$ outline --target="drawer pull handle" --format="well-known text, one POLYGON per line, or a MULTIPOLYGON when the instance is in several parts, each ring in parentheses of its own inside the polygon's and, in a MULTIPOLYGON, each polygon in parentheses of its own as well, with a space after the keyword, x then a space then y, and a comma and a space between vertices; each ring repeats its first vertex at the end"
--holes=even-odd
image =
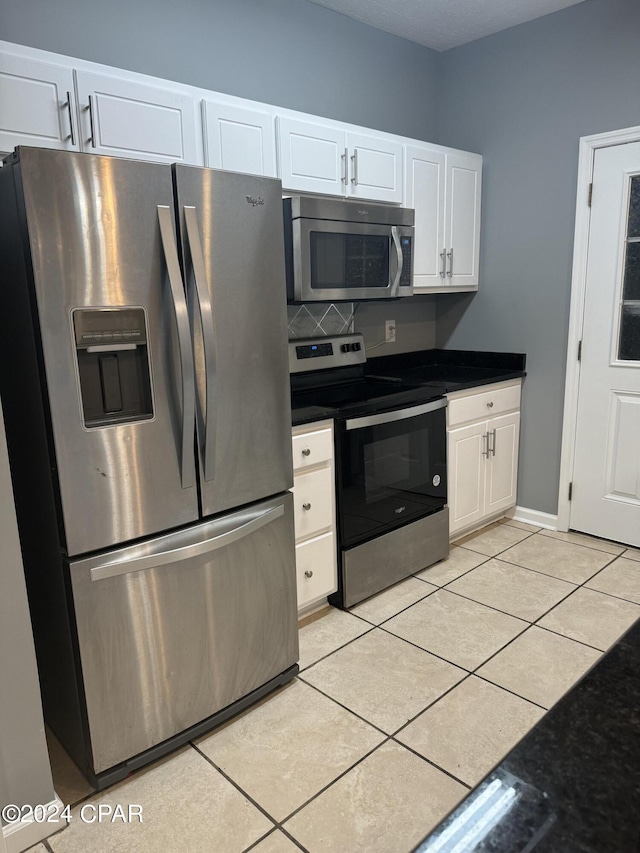
POLYGON ((313 571, 311 570, 307 570, 304 572, 304 576, 307 578, 311 578, 313 575, 313 571))
POLYGON ((307 502, 305 503, 303 503, 303 509, 308 511, 309 510, 311 509, 311 504, 307 502))
POLYGON ((308 447, 302 449, 302 455, 306 457, 307 457, 310 455, 311 451, 308 447))
POLYGON ((491 400, 490 402, 486 402, 488 403, 486 404, 488 408, 492 408, 494 405, 494 404, 491 400))

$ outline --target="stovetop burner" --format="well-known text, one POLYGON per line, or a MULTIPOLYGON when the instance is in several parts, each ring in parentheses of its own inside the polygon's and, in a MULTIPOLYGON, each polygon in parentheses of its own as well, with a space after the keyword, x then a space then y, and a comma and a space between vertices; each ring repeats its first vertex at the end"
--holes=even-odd
POLYGON ((442 390, 382 377, 366 377, 364 373, 365 355, 362 335, 344 335, 346 336, 289 341, 292 390, 292 408, 297 409, 318 406, 334 410, 340 415, 349 415, 393 409, 428 401, 442 396, 442 390))

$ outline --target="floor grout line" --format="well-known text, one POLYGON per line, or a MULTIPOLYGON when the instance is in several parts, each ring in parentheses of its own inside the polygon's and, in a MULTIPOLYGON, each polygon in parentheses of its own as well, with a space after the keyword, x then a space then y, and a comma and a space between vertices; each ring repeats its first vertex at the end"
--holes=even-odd
MULTIPOLYGON (((217 771, 245 797, 256 808, 269 820, 278 828, 279 822, 271 815, 247 792, 231 777, 211 758, 198 747, 193 741, 189 741, 190 746, 211 766, 217 771)), ((265 837, 264 834, 261 839, 265 837)))
POLYGON ((323 696, 371 727, 372 727, 386 738, 393 736, 390 733, 383 730, 376 724, 368 720, 360 714, 347 706, 312 683, 305 680, 298 675, 299 680, 309 687, 313 689, 323 696))
POLYGON ((471 791, 473 786, 470 785, 457 777, 452 773, 442 767, 432 760, 420 753, 410 746, 398 740, 393 736, 391 740, 410 752, 423 760, 427 763, 446 775, 454 781, 462 785, 469 791, 471 791))
POLYGON ((580 588, 586 589, 586 590, 599 593, 628 603, 633 604, 640 607, 640 604, 637 602, 619 595, 590 587, 585 585, 590 581, 584 583, 586 584, 582 584, 580 588))
POLYGON ((309 664, 299 671, 298 676, 299 677, 301 673, 305 672, 343 648, 351 644, 362 637, 368 634, 378 626, 374 625, 359 617, 356 617, 362 622, 368 626, 368 630, 362 632, 362 633, 327 653, 327 654, 309 664))
POLYGON ((282 825, 290 820, 306 807, 360 764, 385 744, 392 740, 391 736, 386 736, 384 740, 366 753, 352 765, 351 765, 301 805, 283 819, 279 825, 279 828, 284 828, 282 825))

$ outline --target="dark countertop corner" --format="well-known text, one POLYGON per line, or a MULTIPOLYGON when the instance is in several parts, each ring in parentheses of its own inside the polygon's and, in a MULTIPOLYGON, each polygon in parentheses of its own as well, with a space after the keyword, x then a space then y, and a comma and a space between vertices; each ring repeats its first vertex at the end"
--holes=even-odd
POLYGON ((328 407, 312 405, 298 408, 292 407, 292 426, 297 426, 322 420, 331 419, 337 416, 336 410, 328 407))

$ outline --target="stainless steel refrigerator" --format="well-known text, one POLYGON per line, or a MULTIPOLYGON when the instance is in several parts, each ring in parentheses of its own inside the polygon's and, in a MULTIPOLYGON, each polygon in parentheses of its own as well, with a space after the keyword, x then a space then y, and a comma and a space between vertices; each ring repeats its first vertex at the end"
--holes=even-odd
POLYGON ((169 165, 21 147, 0 168, 0 254, 3 315, 1 383, 46 720, 88 778, 101 787, 215 725, 295 675, 298 655, 295 582, 289 392, 281 186, 278 180, 180 165, 169 165))

